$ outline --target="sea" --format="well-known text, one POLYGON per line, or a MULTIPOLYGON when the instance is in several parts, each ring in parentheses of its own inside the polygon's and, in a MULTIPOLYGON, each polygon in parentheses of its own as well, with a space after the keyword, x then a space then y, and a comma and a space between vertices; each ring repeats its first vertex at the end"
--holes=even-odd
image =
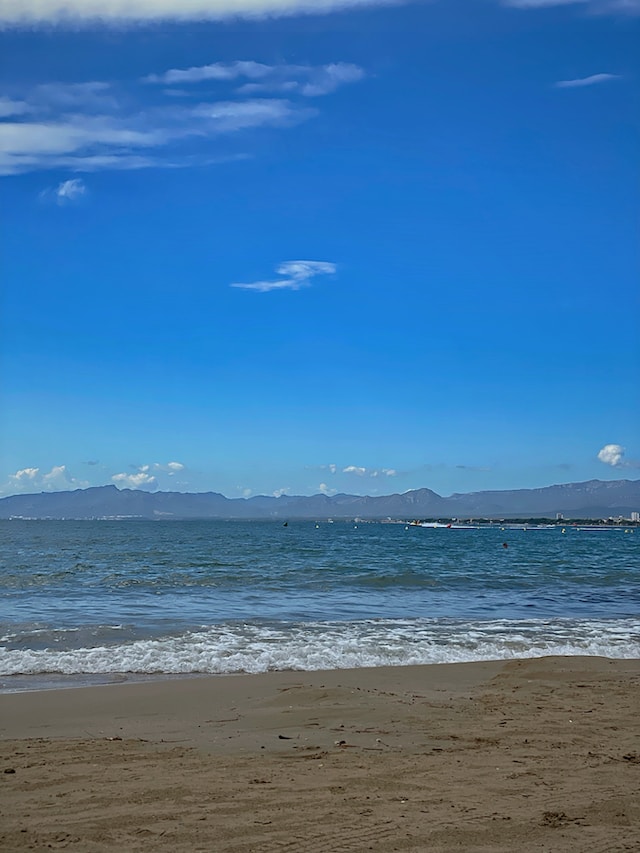
POLYGON ((480 529, 424 528, 401 523, 306 521, 176 521, 110 520, 70 521, 0 520, 0 691, 6 692, 200 674, 224 674, 428 664, 555 655, 595 655, 616 658, 640 658, 640 528, 586 529, 566 525, 538 529, 495 524, 480 529))

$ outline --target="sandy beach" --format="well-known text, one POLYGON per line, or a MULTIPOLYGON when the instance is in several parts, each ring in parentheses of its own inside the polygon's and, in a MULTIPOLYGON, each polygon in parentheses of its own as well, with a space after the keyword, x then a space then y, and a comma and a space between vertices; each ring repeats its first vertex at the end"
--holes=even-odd
POLYGON ((341 853, 345 851, 543 851, 605 853, 640 850, 640 661, 583 657, 463 664, 179 679, 0 696, 1 796, 0 850, 5 851, 189 851, 341 853))

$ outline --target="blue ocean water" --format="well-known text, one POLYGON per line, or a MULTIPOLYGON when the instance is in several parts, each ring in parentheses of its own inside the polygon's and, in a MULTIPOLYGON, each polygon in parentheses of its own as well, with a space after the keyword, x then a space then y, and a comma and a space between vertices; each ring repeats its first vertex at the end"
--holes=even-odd
POLYGON ((0 520, 0 689, 9 690, 77 680, 106 680, 118 674, 224 673, 448 662, 558 654, 640 657, 640 530, 520 529, 429 529, 389 523, 306 522, 162 521, 47 521, 0 520))

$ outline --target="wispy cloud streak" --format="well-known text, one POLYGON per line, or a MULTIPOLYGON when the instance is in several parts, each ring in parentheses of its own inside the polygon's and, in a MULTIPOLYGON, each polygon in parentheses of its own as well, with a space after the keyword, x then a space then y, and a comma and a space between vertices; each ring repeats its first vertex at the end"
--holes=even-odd
POLYGON ((317 97, 331 93, 343 85, 364 79, 365 73, 360 66, 350 63, 340 62, 317 66, 289 64, 269 65, 252 61, 236 61, 231 63, 216 62, 212 64, 181 69, 172 69, 160 74, 152 74, 142 78, 142 82, 162 84, 169 86, 246 80, 237 91, 242 94, 254 94, 260 92, 275 92, 300 94, 305 97, 317 97))
POLYGON ((605 15, 609 14, 618 16, 640 14, 640 0, 499 0, 504 5, 520 9, 542 9, 569 5, 581 6, 596 14, 605 15))
POLYGON ((44 201, 52 200, 61 206, 79 201, 87 192, 87 188, 84 182, 78 178, 65 180, 53 188, 47 188, 40 194, 40 198, 44 201))
POLYGON ((14 26, 54 24, 61 25, 96 24, 115 24, 172 20, 176 21, 219 20, 231 17, 258 18, 268 16, 283 16, 308 13, 313 14, 328 13, 339 9, 390 4, 395 0, 129 0, 125 3, 120 0, 0 0, 0 24, 14 26))
POLYGON ((555 88, 578 88, 591 86, 618 79, 622 79, 620 75, 608 73, 599 73, 582 78, 579 78, 559 81, 554 84, 555 88))
POLYGON ((335 273, 336 265, 329 262, 302 260, 282 262, 276 269, 277 274, 284 277, 280 279, 259 281, 248 283, 232 283, 230 287, 261 292, 267 292, 275 290, 298 290, 311 284, 312 280, 315 276, 335 273))
POLYGON ((345 62, 322 66, 267 66, 250 60, 185 69, 174 69, 124 84, 101 81, 39 84, 26 91, 20 99, 0 95, 0 175, 18 174, 29 171, 64 168, 78 172, 106 169, 136 169, 156 167, 187 167, 237 159, 247 154, 229 149, 231 136, 246 140, 246 134, 268 128, 286 128, 310 119, 319 111, 309 106, 307 99, 331 93, 339 86, 359 80, 365 74, 359 67, 345 62), (154 83, 168 84, 178 81, 191 84, 214 79, 218 83, 215 93, 193 85, 179 91, 180 98, 172 97, 172 90, 148 85, 154 83), (260 90, 246 90, 247 81, 264 83, 260 90), (212 152, 211 141, 216 142, 220 150, 212 152))
MULTIPOLYGON (((46 26, 51 25, 74 27, 85 25, 119 26, 146 22, 223 20, 227 18, 247 18, 278 17, 305 14, 326 14, 344 9, 396 4, 399 0, 129 0, 125 3, 120 0, 0 0, 0 27, 46 26)), ((600 14, 631 15, 640 13, 640 0, 495 0, 501 4, 523 9, 534 9, 565 5, 578 5, 600 14)))

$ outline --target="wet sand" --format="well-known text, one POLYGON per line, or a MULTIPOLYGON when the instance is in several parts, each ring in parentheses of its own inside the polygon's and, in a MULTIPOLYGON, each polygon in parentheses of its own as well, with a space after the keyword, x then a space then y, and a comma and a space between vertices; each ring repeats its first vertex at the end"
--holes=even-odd
POLYGON ((347 851, 429 851, 591 853, 640 852, 640 661, 580 657, 450 665, 179 679, 0 696, 0 851, 52 850, 178 853, 343 853, 347 851))

